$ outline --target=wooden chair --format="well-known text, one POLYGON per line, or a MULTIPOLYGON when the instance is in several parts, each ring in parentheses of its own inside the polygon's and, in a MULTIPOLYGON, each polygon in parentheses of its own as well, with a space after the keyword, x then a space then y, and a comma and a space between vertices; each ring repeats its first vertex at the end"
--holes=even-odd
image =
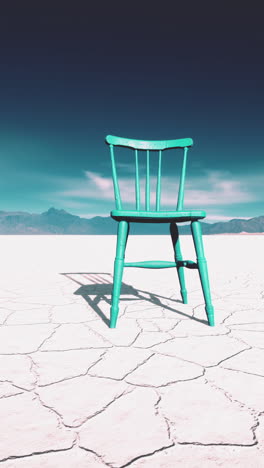
POLYGON ((113 180, 116 208, 111 213, 111 217, 118 222, 118 229, 116 255, 114 266, 114 277, 111 307, 110 328, 115 328, 118 316, 120 291, 122 282, 123 268, 128 267, 159 268, 165 268, 176 267, 179 279, 181 295, 183 303, 187 304, 187 294, 184 275, 184 268, 193 268, 198 269, 205 302, 205 308, 209 325, 214 327, 214 309, 212 305, 206 259, 204 253, 201 228, 199 220, 205 218, 206 212, 198 210, 192 210, 184 211, 183 206, 187 153, 193 142, 191 138, 160 141, 146 141, 130 139, 108 135, 105 141, 110 147, 113 180), (175 261, 159 261, 125 262, 125 252, 130 222, 149 223, 170 223, 170 230, 174 248, 174 255, 175 261), (175 211, 160 211, 162 153, 165 150, 174 148, 183 150, 183 161, 179 186, 177 206, 175 211), (127 147, 133 149, 135 154, 135 186, 136 210, 123 210, 118 180, 114 151, 115 146, 127 147), (196 253, 197 261, 183 260, 181 252, 177 223, 190 221, 193 240, 196 253), (158 152, 158 169, 156 191, 156 205, 155 210, 150 210, 150 155, 153 151, 158 152), (141 209, 138 151, 146 152, 145 204, 145 209, 141 209))

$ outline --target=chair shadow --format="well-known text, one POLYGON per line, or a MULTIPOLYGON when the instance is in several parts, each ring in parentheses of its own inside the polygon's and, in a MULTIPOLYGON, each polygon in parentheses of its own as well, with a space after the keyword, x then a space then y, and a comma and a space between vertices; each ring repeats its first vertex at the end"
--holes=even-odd
MULTIPOLYGON (((110 321, 99 306, 99 304, 102 300, 111 305, 111 297, 113 284, 112 282, 113 276, 109 273, 89 272, 74 272, 70 273, 59 273, 80 286, 74 293, 74 295, 80 295, 98 315, 107 326, 109 326, 110 321), (85 284, 88 280, 90 284, 85 284)), ((120 295, 120 300, 144 300, 168 310, 175 312, 175 313, 194 320, 201 323, 207 324, 206 320, 199 319, 195 317, 191 317, 187 314, 171 307, 169 305, 162 303, 161 299, 169 300, 176 303, 182 303, 182 301, 160 295, 147 291, 136 289, 130 285, 122 282, 121 294, 120 295), (131 298, 123 297, 121 296, 132 296, 131 298)))

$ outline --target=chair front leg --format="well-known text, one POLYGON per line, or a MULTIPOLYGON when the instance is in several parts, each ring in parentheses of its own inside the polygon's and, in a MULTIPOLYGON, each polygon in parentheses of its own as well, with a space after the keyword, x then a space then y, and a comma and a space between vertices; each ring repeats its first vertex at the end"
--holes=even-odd
MULTIPOLYGON (((171 223, 170 226, 170 232, 174 250, 175 262, 183 260, 181 250, 180 244, 179 233, 178 228, 176 223, 171 223)), ((185 282, 185 276, 184 267, 182 266, 177 266, 177 272, 180 285, 180 289, 182 300, 184 304, 187 304, 187 292, 185 282)))
POLYGON ((124 259, 126 246, 129 230, 129 223, 126 221, 120 221, 118 224, 118 229, 116 250, 116 254, 114 266, 114 275, 113 284, 111 305, 110 316, 110 328, 115 328, 118 316, 119 308, 119 302, 122 280, 124 264, 124 259))
POLYGON ((205 303, 205 308, 208 320, 210 326, 214 326, 214 309, 212 304, 211 297, 209 281, 207 266, 206 257, 205 259, 203 244, 201 226, 198 220, 191 223, 191 229, 197 258, 197 262, 201 284, 203 292, 205 303))

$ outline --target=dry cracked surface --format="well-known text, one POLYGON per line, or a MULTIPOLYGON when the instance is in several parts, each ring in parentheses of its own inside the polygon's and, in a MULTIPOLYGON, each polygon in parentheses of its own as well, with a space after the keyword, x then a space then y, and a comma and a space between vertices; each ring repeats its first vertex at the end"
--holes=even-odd
POLYGON ((153 285, 152 291, 137 289, 137 281, 124 284, 117 329, 108 328, 112 275, 97 273, 47 274, 5 279, 2 284, 0 294, 0 413, 2 428, 0 442, 0 465, 4 468, 48 468, 64 466, 68 468, 123 468, 129 466, 136 468, 173 468, 180 465, 188 468, 228 466, 244 468, 263 467, 264 445, 264 276, 257 281, 253 270, 249 273, 236 273, 228 280, 222 275, 212 290, 217 325, 213 328, 207 325, 199 283, 196 278, 189 293, 190 305, 181 304, 176 277, 174 290, 171 282, 153 285))

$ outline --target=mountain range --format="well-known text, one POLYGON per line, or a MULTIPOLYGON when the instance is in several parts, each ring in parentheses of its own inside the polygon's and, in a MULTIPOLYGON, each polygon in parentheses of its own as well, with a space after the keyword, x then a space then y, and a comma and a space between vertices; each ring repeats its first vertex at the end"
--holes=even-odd
MULTIPOLYGON (((0 211, 0 234, 13 235, 63 234, 68 235, 112 235, 117 233, 117 223, 110 217, 104 217, 98 216, 88 219, 73 215, 64 210, 59 210, 51 207, 49 210, 40 214, 33 214, 19 211, 15 212, 0 211)), ((243 219, 235 219, 225 222, 219 222, 212 224, 202 222, 202 229, 204 234, 224 234, 247 233, 264 233, 264 216, 259 216, 247 220, 243 219)), ((131 223, 131 229, 130 233, 139 235, 152 234, 161 235, 169 232, 167 224, 151 224, 131 223)), ((180 234, 190 234, 190 225, 179 225, 180 234)))

